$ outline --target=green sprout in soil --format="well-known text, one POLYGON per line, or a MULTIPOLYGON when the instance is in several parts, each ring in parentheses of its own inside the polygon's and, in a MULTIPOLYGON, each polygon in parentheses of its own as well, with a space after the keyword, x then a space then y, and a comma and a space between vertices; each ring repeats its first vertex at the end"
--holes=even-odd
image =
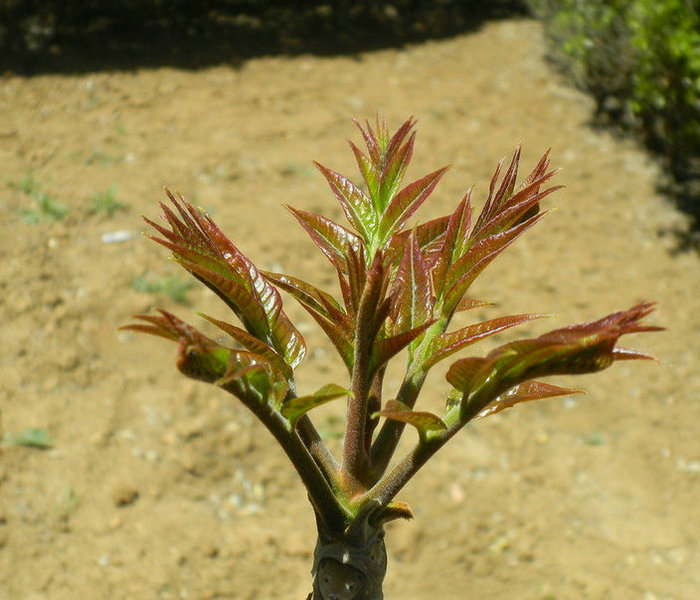
POLYGON ((111 185, 106 192, 98 192, 93 196, 91 209, 94 214, 100 215, 104 215, 110 218, 114 216, 117 211, 126 209, 126 205, 116 197, 118 187, 111 185))
POLYGON ((36 448, 41 449, 48 449, 52 447, 53 443, 50 438, 48 432, 42 428, 28 428, 14 434, 7 434, 5 437, 5 442, 10 445, 36 448))
POLYGON ((58 221, 71 211, 59 203, 46 192, 42 190, 42 186, 39 180, 34 177, 33 173, 29 172, 21 180, 17 181, 8 180, 8 184, 11 188, 21 192, 26 196, 32 200, 33 204, 32 208, 21 209, 22 219, 26 224, 35 224, 58 221))
POLYGON ((207 214, 168 192, 172 206, 161 203, 164 225, 145 219, 156 232, 151 238, 170 250, 175 260, 217 295, 236 317, 238 324, 202 315, 236 343, 215 341, 167 311, 135 317, 140 321, 125 328, 159 336, 177 343, 177 367, 186 376, 212 384, 237 397, 259 419, 285 451, 305 486, 316 518, 318 538, 313 558, 311 600, 381 599, 387 563, 383 526, 391 520, 413 517, 408 504, 396 498, 410 479, 466 424, 522 403, 576 392, 541 380, 549 375, 594 373, 620 360, 649 359, 648 355, 616 346, 621 335, 659 330, 644 321, 654 306, 644 302, 594 321, 553 330, 540 336, 506 343, 485 355, 456 358, 445 374, 451 389, 439 414, 418 409, 418 398, 432 368, 482 339, 542 316, 531 313, 504 316, 450 329, 454 315, 488 304, 470 297, 470 286, 501 252, 542 219, 541 201, 558 188, 548 186, 553 175, 547 153, 518 186, 519 147, 503 172, 503 160, 495 170, 481 213, 474 215, 470 189, 450 214, 409 227, 410 218, 429 197, 447 169, 443 167, 406 185, 402 184, 415 144, 414 119, 408 119, 393 135, 378 117, 375 126, 357 124, 367 151, 349 143, 364 183, 360 186, 326 166, 315 163, 344 211, 349 227, 320 214, 287 207, 337 274, 339 295, 318 288, 291 274, 262 271, 239 250, 207 214), (302 335, 283 310, 282 291, 300 303, 333 344, 348 374, 343 382, 330 382, 312 393, 298 391, 295 371, 307 352, 302 335), (337 399, 346 401, 342 456, 333 456, 311 417, 314 408, 337 399), (383 383, 389 361, 404 360, 404 376, 397 392, 386 397, 383 383), (407 424, 419 434, 406 454, 395 456, 407 424))

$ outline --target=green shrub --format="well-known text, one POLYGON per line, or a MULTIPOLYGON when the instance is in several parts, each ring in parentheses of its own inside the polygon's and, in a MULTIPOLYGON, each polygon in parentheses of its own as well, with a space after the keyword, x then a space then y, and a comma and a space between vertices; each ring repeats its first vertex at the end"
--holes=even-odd
POLYGON ((543 19, 551 42, 553 57, 578 85, 592 93, 598 104, 599 112, 610 114, 624 125, 640 128, 651 147, 666 155, 671 173, 676 181, 698 175, 700 157, 700 2, 696 0, 531 0, 530 4, 536 14, 543 19))

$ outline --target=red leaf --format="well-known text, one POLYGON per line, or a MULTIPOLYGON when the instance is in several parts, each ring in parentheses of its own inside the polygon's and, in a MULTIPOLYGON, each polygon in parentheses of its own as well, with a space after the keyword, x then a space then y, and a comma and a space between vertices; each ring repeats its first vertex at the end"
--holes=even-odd
POLYGON ((178 201, 168 190, 168 195, 176 209, 178 214, 161 204, 166 221, 171 225, 171 231, 146 219, 164 238, 152 238, 172 250, 175 259, 222 298, 239 317, 248 331, 270 345, 281 354, 290 366, 295 367, 303 359, 305 348, 302 338, 282 309, 281 297, 275 288, 265 280, 252 262, 227 238, 210 217, 197 211, 182 195, 178 201))
POLYGON ((421 335, 432 325, 433 321, 429 321, 413 329, 398 334, 391 337, 378 340, 373 344, 370 365, 370 374, 374 372, 421 335))
POLYGON ((202 317, 215 325, 248 350, 265 358, 279 371, 279 376, 289 380, 293 375, 292 367, 285 362, 283 358, 271 347, 242 329, 224 321, 211 317, 202 313, 197 313, 202 317))

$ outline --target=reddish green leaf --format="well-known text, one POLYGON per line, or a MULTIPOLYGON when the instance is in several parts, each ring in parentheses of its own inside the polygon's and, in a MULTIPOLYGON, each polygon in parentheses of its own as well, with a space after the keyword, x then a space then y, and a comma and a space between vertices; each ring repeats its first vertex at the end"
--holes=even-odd
POLYGON ((303 339, 283 311, 281 299, 276 289, 266 281, 251 261, 227 238, 210 217, 198 211, 181 196, 177 201, 168 190, 168 195, 177 211, 177 215, 165 205, 161 205, 166 219, 171 227, 170 231, 146 219, 163 237, 154 239, 171 250, 177 260, 225 301, 239 317, 248 331, 270 345, 283 356, 286 362, 293 368, 303 359, 305 348, 303 339))
POLYGON ((377 228, 377 217, 371 199, 364 194, 354 183, 344 176, 318 163, 314 163, 326 179, 334 194, 339 201, 349 221, 366 243, 370 243, 377 228))
POLYGON ((379 223, 378 236, 382 245, 396 232, 400 230, 411 216, 430 195, 442 176, 449 167, 444 167, 419 179, 408 185, 392 198, 383 214, 379 223))
POLYGON ((293 375, 293 370, 275 350, 257 338, 251 335, 246 331, 227 322, 214 318, 202 313, 198 313, 199 315, 215 325, 248 350, 254 353, 262 356, 269 361, 272 366, 279 372, 279 376, 289 380, 293 375))
POLYGON ((265 276, 275 283, 278 287, 290 293, 313 318, 317 322, 334 345, 349 370, 352 370, 354 351, 352 340, 353 331, 351 322, 348 316, 334 298, 311 284, 288 275, 265 272, 265 276))
POLYGON ((389 202, 395 195, 398 190, 411 159, 415 138, 414 132, 403 146, 393 149, 391 142, 384 158, 384 166, 380 178, 380 186, 378 202, 375 206, 379 214, 383 213, 389 202))
POLYGON ((316 244, 333 265, 345 272, 347 271, 347 256, 349 248, 353 248, 356 252, 360 252, 363 245, 361 239, 352 232, 324 216, 287 206, 288 210, 294 215, 316 244))
POLYGON ((378 197, 379 191, 379 174, 376 167, 372 162, 353 142, 349 142, 352 150, 355 156, 358 167, 362 175, 371 198, 378 197))
POLYGON ((507 329, 537 318, 541 318, 545 315, 533 314, 523 314, 497 318, 467 326, 456 331, 444 333, 434 339, 431 348, 431 354, 424 363, 424 368, 429 368, 456 352, 469 345, 507 329))
POLYGON ((490 236, 470 247, 466 254, 450 267, 447 273, 445 284, 446 293, 444 297, 443 313, 447 315, 452 314, 471 285, 481 272, 504 250, 520 236, 542 218, 546 213, 539 213, 526 221, 504 232, 490 236))
MULTIPOLYGON (((393 156, 401 145, 406 137, 411 131, 415 125, 416 121, 413 117, 409 117, 398 129, 386 145, 385 151, 385 155, 389 157, 393 156)), ((384 128, 386 131, 386 123, 384 120, 384 128)))
POLYGON ((532 380, 517 385, 502 394, 480 411, 475 418, 483 418, 497 413, 518 403, 565 395, 569 395, 581 393, 583 391, 553 385, 546 383, 532 380))
POLYGON ((389 400, 386 404, 384 409, 373 414, 372 418, 384 417, 385 418, 409 424, 417 429, 421 438, 424 438, 429 431, 434 431, 447 429, 445 423, 436 415, 430 412, 418 411, 413 411, 405 404, 397 400, 389 400))
POLYGON ((411 235, 415 235, 420 249, 429 265, 433 265, 437 255, 441 250, 447 224, 450 217, 444 216, 418 225, 412 230, 406 230, 391 237, 390 244, 390 248, 393 253, 394 264, 398 264, 404 254, 406 246, 411 235))
POLYGON ((377 340, 373 345, 370 363, 370 373, 374 373, 389 360, 425 332, 433 323, 433 321, 429 321, 415 328, 390 337, 377 340))
POLYGON ((379 141, 373 131, 367 120, 364 129, 361 124, 356 120, 353 121, 360 131, 367 147, 370 161, 375 165, 379 165, 381 162, 381 151, 379 141))
MULTIPOLYGON (((599 320, 554 330, 537 338, 511 342, 496 349, 483 359, 463 359, 453 364, 448 371, 447 378, 452 385, 463 393, 462 409, 467 417, 471 418, 480 412, 498 396, 514 386, 532 379, 550 375, 591 373, 607 368, 619 357, 614 346, 620 336, 643 331, 657 331, 662 328, 643 324, 642 320, 653 310, 653 303, 641 303, 625 311, 614 313, 599 320)), ((645 354, 629 358, 648 358, 645 354)))
POLYGON ((411 235, 399 265, 395 276, 391 294, 393 301, 392 312, 391 316, 394 323, 394 331, 399 332, 409 330, 423 324, 427 319, 431 318, 434 300, 429 269, 420 249, 415 235, 411 235))
POLYGON ((280 411, 283 416, 288 419, 293 427, 299 419, 310 410, 316 407, 338 398, 349 396, 351 393, 346 389, 334 384, 328 384, 317 390, 314 394, 289 398, 285 399, 281 406, 280 411))
POLYGON ((437 253, 433 267, 433 279, 436 295, 442 296, 446 275, 452 263, 466 252, 470 230, 472 213, 470 195, 471 197, 471 187, 465 195, 453 213, 447 217, 444 237, 437 253))

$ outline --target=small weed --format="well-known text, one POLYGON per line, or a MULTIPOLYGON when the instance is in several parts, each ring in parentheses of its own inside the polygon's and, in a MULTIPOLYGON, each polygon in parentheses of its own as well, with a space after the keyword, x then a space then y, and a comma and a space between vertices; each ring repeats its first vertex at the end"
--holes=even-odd
POLYGON ((46 449, 51 448, 53 444, 46 430, 42 428, 28 428, 16 434, 8 434, 5 438, 6 443, 11 445, 46 449))
POLYGON ((124 162, 124 157, 121 155, 110 154, 99 150, 94 150, 85 160, 85 165, 92 165, 97 164, 104 167, 114 164, 120 164, 124 162))
POLYGON ((20 192, 31 199, 35 205, 31 208, 21 209, 22 219, 26 224, 34 224, 58 221, 71 211, 51 197, 48 192, 42 190, 42 183, 29 171, 21 180, 17 181, 7 180, 7 184, 13 189, 20 192))
POLYGON ((116 197, 117 190, 117 186, 111 185, 107 191, 103 192, 99 192, 94 195, 92 201, 92 213, 100 215, 104 215, 110 218, 114 216, 117 211, 126 209, 126 205, 116 197))
POLYGON ((41 187, 39 180, 35 178, 32 172, 28 171, 26 175, 21 180, 15 181, 8 179, 7 183, 9 187, 26 195, 31 195, 38 192, 41 187))
POLYGON ((139 292, 154 294, 162 294, 167 296, 179 304, 189 304, 187 293, 190 289, 196 286, 195 282, 183 279, 172 275, 164 277, 149 273, 134 278, 131 284, 131 288, 139 292))

